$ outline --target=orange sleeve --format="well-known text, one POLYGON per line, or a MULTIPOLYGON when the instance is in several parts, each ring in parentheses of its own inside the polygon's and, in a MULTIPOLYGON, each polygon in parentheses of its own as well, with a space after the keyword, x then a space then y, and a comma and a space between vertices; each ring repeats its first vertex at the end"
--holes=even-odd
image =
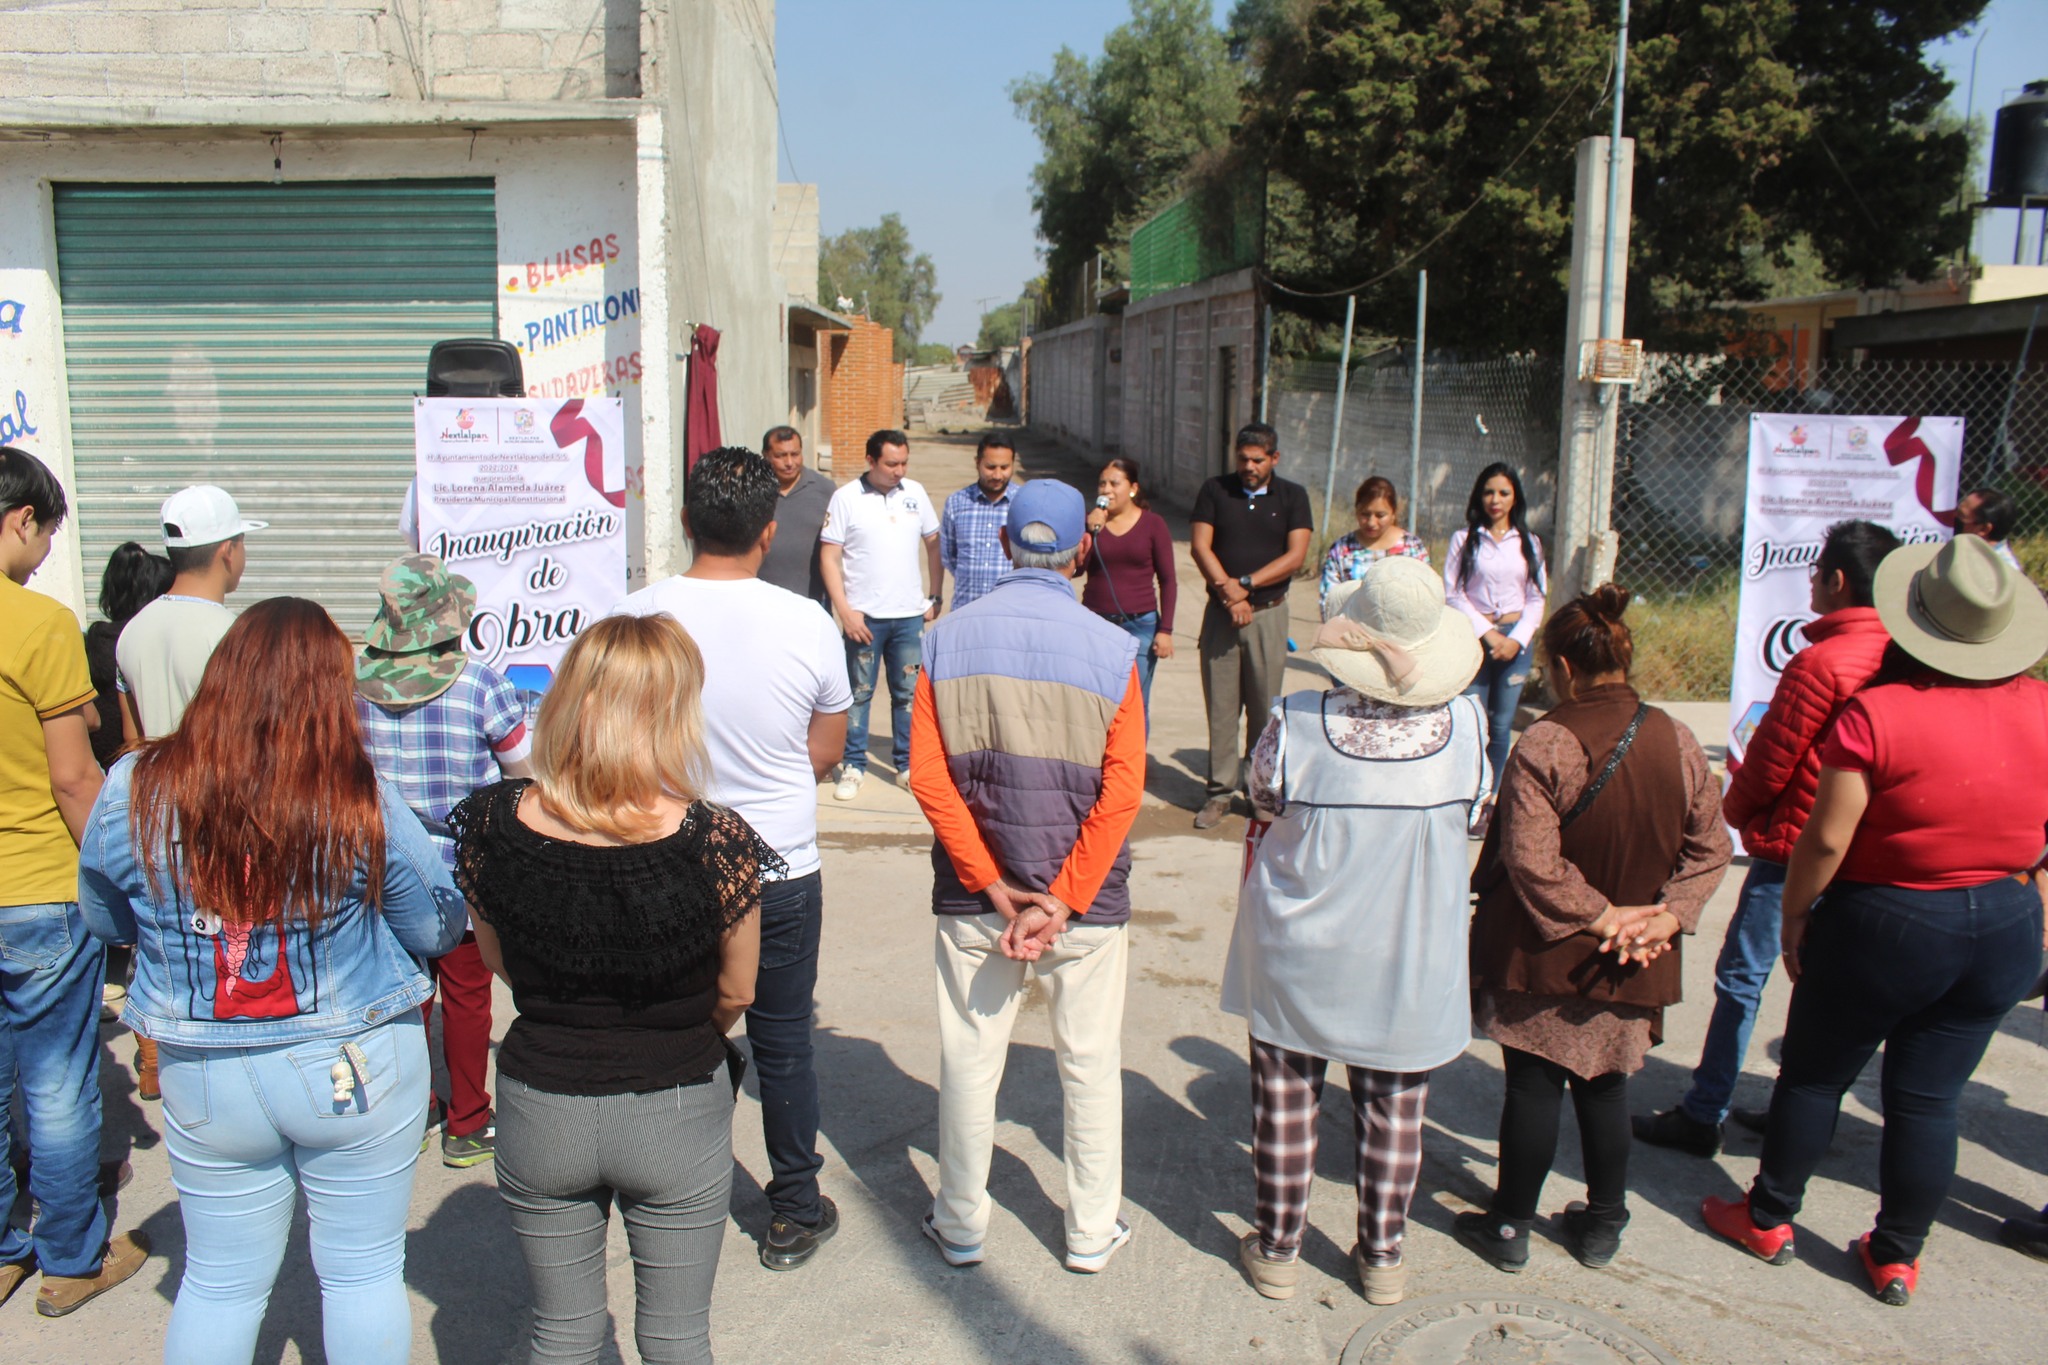
POLYGON ((1134 666, 1125 696, 1111 722, 1103 764, 1102 791, 1082 825, 1075 845, 1048 891, 1082 915, 1089 909, 1123 846, 1139 810, 1144 790, 1147 740, 1141 686, 1134 666))
POLYGON ((944 744, 937 719, 935 699, 928 676, 920 669, 913 699, 910 769, 910 788, 966 890, 978 893, 998 880, 1001 871, 950 775, 944 744))

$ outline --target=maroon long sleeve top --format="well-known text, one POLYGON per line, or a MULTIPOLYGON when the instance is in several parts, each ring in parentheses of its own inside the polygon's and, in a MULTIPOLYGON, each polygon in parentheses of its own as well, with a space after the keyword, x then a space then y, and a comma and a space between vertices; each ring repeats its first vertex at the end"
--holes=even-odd
POLYGON ((1086 565, 1088 572, 1081 600, 1084 606, 1104 616, 1139 616, 1156 610, 1159 615, 1158 630, 1171 634, 1177 597, 1177 578, 1171 534, 1162 516, 1146 509, 1132 528, 1121 536, 1107 532, 1097 535, 1086 565))

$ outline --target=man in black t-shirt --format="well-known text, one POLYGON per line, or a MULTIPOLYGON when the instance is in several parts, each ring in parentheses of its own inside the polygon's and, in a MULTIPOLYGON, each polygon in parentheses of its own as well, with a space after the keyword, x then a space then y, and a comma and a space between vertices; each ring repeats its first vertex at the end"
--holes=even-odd
POLYGON ((1306 559, 1312 526, 1309 497, 1304 487, 1276 476, 1277 434, 1271 426, 1258 422, 1241 428, 1235 440, 1237 473, 1210 478, 1200 490, 1190 518, 1193 560, 1210 588, 1198 645, 1209 736, 1208 798, 1193 822, 1198 830, 1214 827, 1229 813, 1232 795, 1243 787, 1246 751, 1255 743, 1280 692, 1286 656, 1288 585, 1306 559), (1248 723, 1240 742, 1240 717, 1248 723))

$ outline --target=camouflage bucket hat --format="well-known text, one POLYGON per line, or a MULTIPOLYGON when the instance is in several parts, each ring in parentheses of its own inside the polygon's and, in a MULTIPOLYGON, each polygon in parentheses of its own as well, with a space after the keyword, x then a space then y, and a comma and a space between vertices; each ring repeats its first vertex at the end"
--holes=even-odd
POLYGON ((475 586, 466 578, 450 572, 438 557, 418 553, 401 557, 388 565, 380 579, 381 604, 377 615, 365 632, 365 646, 357 662, 357 689, 367 700, 384 705, 403 706, 429 700, 447 690, 460 675, 467 659, 460 643, 476 608, 475 586))

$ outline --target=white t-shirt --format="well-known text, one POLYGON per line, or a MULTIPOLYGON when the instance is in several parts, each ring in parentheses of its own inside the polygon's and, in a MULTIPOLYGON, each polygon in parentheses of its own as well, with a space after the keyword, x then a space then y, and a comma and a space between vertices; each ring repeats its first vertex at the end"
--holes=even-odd
POLYGON ((702 580, 675 576, 631 594, 612 611, 614 615, 668 614, 682 624, 697 644, 705 662, 703 709, 712 781, 709 798, 738 812, 788 864, 788 875, 795 878, 819 870, 816 781, 806 740, 812 714, 844 712, 852 705, 843 641, 829 614, 808 599, 759 580, 702 580))
POLYGON ((839 488, 829 504, 820 540, 842 546, 847 603, 861 614, 885 620, 923 615, 930 605, 924 577, 925 539, 938 534, 939 516, 922 485, 905 476, 887 495, 871 490, 862 476, 839 488))
POLYGON ((156 739, 176 730, 214 649, 237 617, 223 605, 204 598, 167 594, 149 603, 121 629, 116 651, 119 689, 130 696, 145 738, 156 739))

